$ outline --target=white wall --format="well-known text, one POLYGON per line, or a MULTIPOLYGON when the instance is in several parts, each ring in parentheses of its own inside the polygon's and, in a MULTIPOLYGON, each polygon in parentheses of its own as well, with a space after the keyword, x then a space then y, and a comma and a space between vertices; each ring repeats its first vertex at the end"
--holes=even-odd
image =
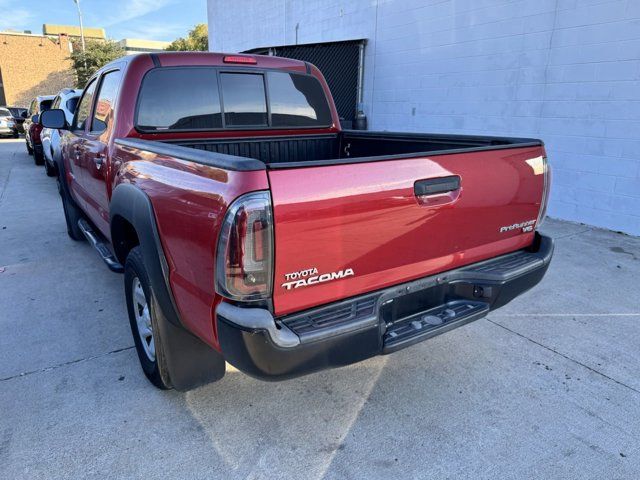
POLYGON ((430 0, 354 0, 348 1, 208 0, 210 49, 233 52, 257 47, 288 44, 298 43, 307 43, 368 38, 365 62, 365 108, 371 129, 525 136, 532 136, 544 139, 554 172, 549 215, 640 235, 640 0, 430 0))

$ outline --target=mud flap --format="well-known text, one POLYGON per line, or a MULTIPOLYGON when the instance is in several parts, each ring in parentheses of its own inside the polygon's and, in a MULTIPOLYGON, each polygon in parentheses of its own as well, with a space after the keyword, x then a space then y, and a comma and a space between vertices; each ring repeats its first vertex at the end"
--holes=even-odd
POLYGON ((159 331, 159 336, 166 364, 159 366, 161 375, 169 377, 167 382, 179 391, 187 391, 218 380, 224 377, 226 364, 222 355, 211 347, 183 328, 175 325, 168 321, 156 301, 156 320, 159 331))

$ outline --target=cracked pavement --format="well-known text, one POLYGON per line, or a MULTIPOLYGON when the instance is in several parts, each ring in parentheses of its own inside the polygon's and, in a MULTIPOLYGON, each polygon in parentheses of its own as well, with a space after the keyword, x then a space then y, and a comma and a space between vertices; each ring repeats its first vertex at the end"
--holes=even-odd
POLYGON ((222 381, 185 394, 157 391, 147 382, 139 368, 127 320, 121 276, 110 272, 87 244, 69 240, 54 181, 27 154, 23 141, 0 140, 0 453, 0 477, 15 479, 60 478, 301 478, 305 479, 384 478, 637 478, 640 467, 640 311, 637 288, 640 271, 640 239, 572 223, 548 220, 543 229, 557 239, 555 258, 542 284, 489 317, 392 355, 282 383, 262 383, 231 369, 222 381))

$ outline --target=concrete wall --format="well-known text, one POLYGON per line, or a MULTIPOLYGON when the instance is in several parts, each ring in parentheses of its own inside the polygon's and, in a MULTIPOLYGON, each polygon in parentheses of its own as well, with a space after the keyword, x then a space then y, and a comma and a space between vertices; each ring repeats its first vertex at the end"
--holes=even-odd
POLYGON ((239 51, 255 47, 296 43, 305 43, 368 37, 365 83, 365 101, 371 129, 533 136, 544 139, 554 172, 549 215, 640 235, 640 0, 454 0, 448 1, 352 0, 348 1, 208 0, 210 42, 211 50, 239 51))
POLYGON ((0 66, 7 105, 28 107, 33 98, 38 95, 48 95, 55 94, 63 88, 74 86, 75 82, 69 58, 71 51, 70 43, 66 36, 53 38, 44 36, 17 34, 0 32, 0 66))

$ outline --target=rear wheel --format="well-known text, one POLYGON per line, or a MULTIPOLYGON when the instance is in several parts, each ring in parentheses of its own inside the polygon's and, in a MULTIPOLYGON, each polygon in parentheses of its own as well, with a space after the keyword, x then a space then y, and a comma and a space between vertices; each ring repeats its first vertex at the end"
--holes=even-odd
POLYGON ((84 235, 78 225, 78 221, 83 217, 82 213, 71 197, 65 192, 61 183, 62 179, 58 178, 58 188, 62 203, 67 227, 67 231, 70 238, 76 241, 81 241, 85 239, 84 235))
POLYGON ((48 177, 55 177, 57 172, 56 171, 55 166, 53 165, 45 158, 44 164, 45 172, 48 177))
POLYGON ((45 160, 43 153, 40 151, 34 150, 33 157, 34 155, 34 163, 39 166, 44 164, 45 160))
POLYGON ((160 330, 158 326, 159 317, 162 313, 155 298, 143 260, 142 252, 140 247, 134 247, 128 254, 125 264, 125 293, 130 324, 139 360, 145 376, 157 387, 161 389, 173 389, 169 376, 165 354, 160 336, 160 330))

